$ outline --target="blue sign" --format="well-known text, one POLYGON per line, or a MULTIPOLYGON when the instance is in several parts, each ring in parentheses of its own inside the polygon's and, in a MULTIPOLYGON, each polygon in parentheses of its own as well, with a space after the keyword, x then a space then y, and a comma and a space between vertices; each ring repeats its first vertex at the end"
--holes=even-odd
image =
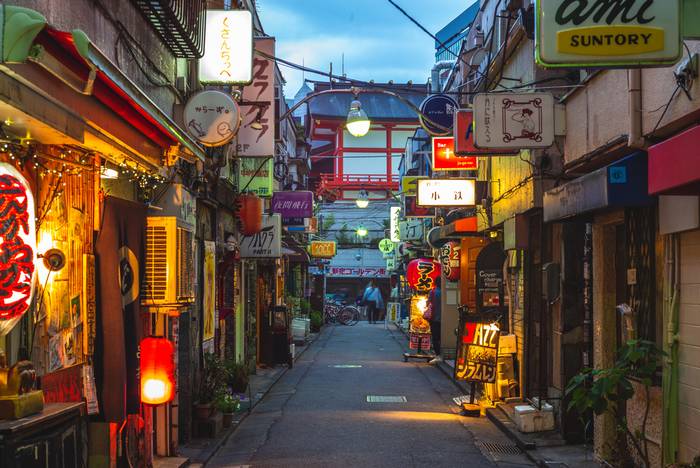
POLYGON ((627 166, 610 166, 609 169, 609 174, 608 179, 610 184, 627 184, 627 166))
POLYGON ((423 115, 419 116, 420 123, 427 132, 435 136, 442 136, 451 135, 454 124, 454 116, 458 108, 458 104, 452 97, 442 94, 436 94, 428 97, 421 103, 420 110, 423 115), (425 117, 433 123, 445 128, 449 130, 444 130, 426 121, 425 117))

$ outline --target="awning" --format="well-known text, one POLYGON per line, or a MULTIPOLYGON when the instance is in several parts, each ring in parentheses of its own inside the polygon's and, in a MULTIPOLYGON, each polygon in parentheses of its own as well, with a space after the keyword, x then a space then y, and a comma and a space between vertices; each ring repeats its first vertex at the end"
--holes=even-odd
POLYGON ((2 5, 4 33, 2 37, 2 61, 8 64, 30 62, 37 64, 82 95, 91 96, 118 115, 149 140, 162 149, 163 154, 177 154, 192 160, 197 159, 204 160, 205 153, 202 147, 184 131, 90 41, 84 32, 76 29, 71 32, 60 31, 46 24, 46 19, 36 11, 21 7, 2 5))
POLYGON ((478 220, 476 216, 472 216, 460 219, 443 226, 435 227, 428 232, 427 241, 429 246, 433 248, 438 248, 442 246, 450 240, 457 240, 466 237, 483 237, 484 234, 478 232, 478 220))
POLYGON ((649 194, 657 194, 661 193, 678 195, 697 194, 700 187, 700 131, 700 124, 683 132, 663 142, 649 148, 648 170, 649 174, 648 188, 649 194))
POLYGON ((599 169, 544 193, 544 222, 555 221, 600 209, 622 207, 644 206, 652 202, 652 198, 647 194, 647 158, 645 152, 637 152, 610 165, 599 169))
POLYGON ((287 257, 290 262, 299 263, 310 263, 310 258, 308 254, 302 247, 296 246, 282 246, 282 255, 287 257))

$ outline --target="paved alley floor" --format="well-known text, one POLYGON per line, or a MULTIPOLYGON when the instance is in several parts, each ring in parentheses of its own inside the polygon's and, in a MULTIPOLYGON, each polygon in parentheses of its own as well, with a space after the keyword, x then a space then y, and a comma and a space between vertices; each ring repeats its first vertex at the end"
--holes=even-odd
POLYGON ((405 339, 398 331, 386 330, 383 325, 372 325, 362 322, 355 327, 333 326, 327 328, 290 371, 283 376, 210 461, 208 467, 264 466, 279 467, 452 467, 525 466, 530 465, 524 455, 499 455, 488 451, 483 441, 505 447, 511 443, 485 418, 473 419, 459 416, 451 398, 460 394, 455 386, 436 368, 421 362, 404 363, 402 357, 405 339), (368 402, 368 397, 390 397, 398 402, 368 402))

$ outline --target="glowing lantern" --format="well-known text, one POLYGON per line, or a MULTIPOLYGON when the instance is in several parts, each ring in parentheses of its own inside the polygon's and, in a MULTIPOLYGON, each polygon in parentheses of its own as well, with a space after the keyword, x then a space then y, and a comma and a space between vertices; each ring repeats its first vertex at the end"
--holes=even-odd
POLYGON ((406 275, 409 286, 413 289, 420 292, 428 292, 435 288, 435 282, 440 276, 441 272, 441 268, 440 264, 431 259, 424 258, 420 258, 411 261, 408 265, 406 275))
POLYGON ((450 241, 440 248, 440 261, 446 278, 450 281, 458 281, 460 278, 460 257, 461 247, 458 242, 450 241))
POLYGON ((243 236, 251 236, 261 231, 262 227, 263 199, 254 194, 246 193, 239 196, 239 208, 238 213, 240 225, 240 231, 243 236))
POLYGON ((34 290, 34 283, 36 248, 35 209, 33 196, 29 185, 22 175, 11 165, 0 163, 0 321, 11 320, 21 317, 29 308, 34 290))
POLYGON ((175 383, 174 370, 174 346, 172 342, 167 339, 150 337, 142 340, 140 346, 141 401, 146 404, 155 405, 163 404, 172 400, 174 396, 175 383))

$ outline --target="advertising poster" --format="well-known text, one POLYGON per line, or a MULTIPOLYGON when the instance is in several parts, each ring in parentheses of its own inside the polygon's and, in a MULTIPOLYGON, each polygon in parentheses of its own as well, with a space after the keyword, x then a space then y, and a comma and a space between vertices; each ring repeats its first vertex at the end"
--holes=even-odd
POLYGON ((203 283, 204 287, 203 306, 203 316, 204 320, 203 327, 203 341, 205 342, 214 338, 216 321, 215 312, 215 253, 216 245, 214 241, 204 241, 204 272, 203 283))
POLYGON ((273 186, 273 159, 240 158, 238 166, 238 187, 241 192, 250 192, 262 197, 271 197, 273 186))
POLYGON ((486 383, 495 383, 497 375, 498 347, 500 332, 498 325, 476 321, 467 321, 462 326, 462 331, 458 345, 458 350, 455 371, 455 379, 486 383))

